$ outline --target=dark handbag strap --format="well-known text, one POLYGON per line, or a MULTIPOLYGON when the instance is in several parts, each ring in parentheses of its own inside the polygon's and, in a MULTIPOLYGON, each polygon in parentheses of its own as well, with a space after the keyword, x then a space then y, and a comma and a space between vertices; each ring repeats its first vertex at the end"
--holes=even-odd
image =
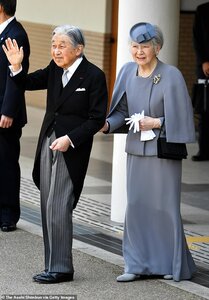
POLYGON ((162 123, 160 129, 159 133, 158 138, 160 137, 162 130, 163 127, 165 122, 165 118, 164 118, 162 123))

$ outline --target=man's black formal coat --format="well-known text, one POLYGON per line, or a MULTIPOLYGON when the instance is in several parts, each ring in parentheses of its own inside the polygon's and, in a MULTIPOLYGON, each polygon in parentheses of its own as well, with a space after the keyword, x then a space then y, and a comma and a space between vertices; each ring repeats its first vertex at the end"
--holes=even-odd
POLYGON ((0 164, 1 168, 0 177, 0 224, 4 222, 12 223, 16 223, 19 219, 20 214, 19 201, 20 177, 20 171, 18 162, 20 151, 20 145, 19 140, 22 132, 21 128, 25 125, 27 121, 24 91, 17 87, 8 75, 10 71, 8 67, 9 63, 5 54, 2 48, 2 46, 7 38, 16 39, 18 44, 24 48, 24 59, 22 65, 25 72, 27 72, 29 67, 29 59, 30 49, 28 37, 22 25, 15 19, 13 19, 0 35, 0 114, 13 118, 13 125, 9 128, 0 128, 0 164))
POLYGON ((54 130, 57 138, 67 134, 73 143, 75 148, 69 147, 68 152, 63 152, 65 161, 74 186, 75 201, 74 206, 75 207, 79 198, 83 185, 88 165, 93 139, 93 135, 103 127, 105 121, 107 108, 107 91, 105 75, 100 69, 91 63, 84 57, 82 61, 71 78, 67 85, 63 89, 61 80, 63 72, 63 69, 57 66, 53 60, 45 69, 38 70, 27 75, 21 73, 15 76, 15 81, 20 83, 25 81, 25 88, 28 90, 47 89, 47 96, 46 111, 41 129, 34 163, 33 176, 34 181, 38 188, 40 187, 40 156, 43 139, 50 131, 54 130), (26 80, 22 79, 26 75, 26 80))

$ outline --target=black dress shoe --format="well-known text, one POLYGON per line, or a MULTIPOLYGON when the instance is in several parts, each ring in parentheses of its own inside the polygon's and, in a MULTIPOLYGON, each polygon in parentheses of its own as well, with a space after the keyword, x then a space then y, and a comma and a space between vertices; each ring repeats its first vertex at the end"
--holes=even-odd
POLYGON ((40 272, 42 273, 36 274, 32 277, 34 281, 37 277, 39 277, 44 275, 49 271, 47 270, 43 270, 45 271, 40 272))
POLYGON ((209 159, 209 157, 207 157, 199 155, 196 155, 192 156, 192 161, 208 161, 209 159))
POLYGON ((16 226, 16 224, 4 223, 2 223, 1 226, 1 230, 4 232, 9 232, 13 231, 17 229, 16 226))
POLYGON ((39 282, 37 283, 50 284, 58 283, 62 282, 73 281, 73 273, 65 273, 47 272, 43 272, 39 274, 38 274, 33 277, 34 281, 39 282))

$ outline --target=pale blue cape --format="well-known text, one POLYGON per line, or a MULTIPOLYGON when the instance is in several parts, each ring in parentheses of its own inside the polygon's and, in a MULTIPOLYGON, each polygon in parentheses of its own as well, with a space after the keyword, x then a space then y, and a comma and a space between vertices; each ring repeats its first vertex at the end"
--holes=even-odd
MULTIPOLYGON (((162 107, 159 106, 159 115, 151 116, 152 117, 164 117, 165 119, 166 137, 168 142, 190 143, 195 142, 195 130, 193 116, 193 110, 190 98, 185 81, 180 71, 175 67, 164 63, 158 60, 158 64, 153 74, 149 84, 150 92, 150 97, 149 102, 152 97, 157 98, 163 98, 162 107), (153 81, 154 76, 159 75, 160 73, 160 81, 155 85, 153 81), (161 115, 163 110, 163 115, 161 115)), ((126 122, 123 119, 115 115, 115 111, 120 101, 126 99, 126 93, 132 84, 133 80, 136 75, 138 65, 134 62, 129 62, 123 66, 118 75, 115 83, 111 105, 108 120, 110 123, 110 132, 114 131, 126 122)), ((130 116, 131 112, 129 110, 129 98, 127 101, 127 116, 130 116)), ((133 89, 136 88, 133 83, 133 89)), ((128 125, 127 130, 128 132, 128 125)))

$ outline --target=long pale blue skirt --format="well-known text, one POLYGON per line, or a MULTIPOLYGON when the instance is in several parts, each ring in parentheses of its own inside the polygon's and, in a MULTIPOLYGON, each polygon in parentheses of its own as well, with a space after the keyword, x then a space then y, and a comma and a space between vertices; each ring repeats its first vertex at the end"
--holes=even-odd
POLYGON ((126 212, 123 245, 123 252, 125 263, 125 272, 134 274, 153 275, 164 275, 168 274, 173 275, 173 280, 178 281, 191 278, 196 269, 195 264, 186 243, 180 212, 181 184, 182 163, 179 161, 160 159, 155 156, 149 157, 136 156, 128 154, 127 159, 127 192, 128 196, 126 212))

